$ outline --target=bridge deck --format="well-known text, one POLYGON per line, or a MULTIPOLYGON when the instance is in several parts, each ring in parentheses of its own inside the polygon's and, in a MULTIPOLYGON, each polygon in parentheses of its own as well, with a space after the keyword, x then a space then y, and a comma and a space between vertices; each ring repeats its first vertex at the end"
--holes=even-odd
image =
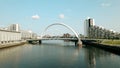
POLYGON ((30 41, 34 40, 33 41, 37 40, 35 41, 40 40, 79 40, 76 38, 44 38, 40 39, 28 39, 28 41, 32 40, 30 41))

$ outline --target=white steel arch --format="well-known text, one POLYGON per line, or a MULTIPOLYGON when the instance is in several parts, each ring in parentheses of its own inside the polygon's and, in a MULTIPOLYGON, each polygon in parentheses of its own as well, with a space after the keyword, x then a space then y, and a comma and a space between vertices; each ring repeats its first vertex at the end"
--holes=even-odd
POLYGON ((60 25, 65 27, 72 31, 75 35, 77 37, 78 41, 81 41, 77 33, 76 31, 75 33, 75 30, 69 26, 63 23, 54 23, 50 25, 45 28, 44 32, 41 34, 41 38, 42 38, 43 35, 42 34, 44 34, 45 31, 46 32, 49 27, 56 25, 60 25))

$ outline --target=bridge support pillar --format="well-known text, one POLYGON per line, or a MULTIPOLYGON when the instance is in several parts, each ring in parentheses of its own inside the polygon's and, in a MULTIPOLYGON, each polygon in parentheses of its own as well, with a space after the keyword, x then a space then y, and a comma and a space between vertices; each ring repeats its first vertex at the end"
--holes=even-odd
POLYGON ((75 46, 79 46, 82 47, 82 42, 80 41, 75 41, 75 46))
POLYGON ((43 41, 39 40, 39 44, 43 43, 41 42, 43 41))
POLYGON ((75 40, 75 46, 77 46, 77 42, 75 40))

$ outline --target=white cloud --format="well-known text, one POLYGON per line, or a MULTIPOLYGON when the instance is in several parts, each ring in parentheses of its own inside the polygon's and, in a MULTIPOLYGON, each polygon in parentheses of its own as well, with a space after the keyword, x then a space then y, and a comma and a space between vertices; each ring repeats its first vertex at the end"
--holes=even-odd
POLYGON ((101 6, 104 7, 108 7, 112 5, 109 3, 102 3, 101 6))
POLYGON ((64 14, 60 14, 59 17, 60 19, 64 19, 64 14))
POLYGON ((41 17, 38 15, 34 15, 33 14, 32 19, 37 20, 41 17))

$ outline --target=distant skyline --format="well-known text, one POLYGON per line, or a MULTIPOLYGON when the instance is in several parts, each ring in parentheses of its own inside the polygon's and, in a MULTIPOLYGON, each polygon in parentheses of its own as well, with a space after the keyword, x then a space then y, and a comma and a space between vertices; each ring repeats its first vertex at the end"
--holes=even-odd
MULTIPOLYGON (((8 26, 11 24, 20 24, 21 29, 26 30, 31 30, 36 33, 40 35, 45 28, 46 27, 51 24, 58 22, 64 23, 70 26, 76 31, 81 34, 84 34, 84 20, 88 17, 93 18, 95 21, 95 25, 101 26, 107 29, 111 30, 111 29, 115 31, 120 32, 120 13, 120 0, 0 0, 0 27, 8 26)), ((65 28, 61 28, 63 27, 54 26, 56 27, 51 27, 51 28, 48 32, 48 33, 54 31, 57 31, 62 34, 62 32, 70 32, 65 28), (67 30, 64 30, 65 29, 67 30)), ((54 35, 55 32, 53 32, 54 35)))

